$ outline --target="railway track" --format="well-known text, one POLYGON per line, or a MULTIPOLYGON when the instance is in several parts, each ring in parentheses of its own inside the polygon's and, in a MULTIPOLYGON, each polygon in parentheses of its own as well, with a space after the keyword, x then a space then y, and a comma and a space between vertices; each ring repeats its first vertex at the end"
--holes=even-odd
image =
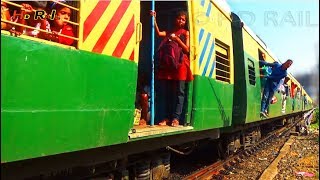
MULTIPOLYGON (((135 162, 139 162, 137 168, 133 168, 136 164, 130 164, 130 167, 126 170, 121 171, 117 171, 117 174, 109 173, 109 169, 114 167, 109 164, 101 164, 101 166, 94 166, 86 167, 78 169, 69 169, 71 170, 53 172, 53 173, 46 176, 37 176, 30 178, 33 179, 49 180, 54 179, 71 179, 80 180, 78 179, 91 180, 104 178, 115 179, 119 179, 120 175, 124 179, 131 179, 130 173, 134 175, 133 170, 138 174, 137 179, 150 179, 150 173, 153 179, 158 179, 160 178, 155 178, 158 172, 159 177, 167 173, 166 176, 170 173, 170 157, 167 152, 163 155, 166 155, 165 161, 166 163, 162 164, 158 162, 163 162, 164 159, 158 159, 152 163, 147 164, 145 160, 152 159, 153 156, 135 157, 137 160, 141 158, 144 160, 134 161, 135 162), (156 162, 160 164, 156 164, 156 162), (153 168, 158 167, 160 168, 153 168)), ((290 133, 292 128, 306 118, 304 117, 300 119, 297 119, 293 122, 289 124, 274 131, 270 132, 258 142, 252 145, 246 149, 241 151, 226 158, 226 159, 217 161, 205 167, 198 170, 194 171, 196 168, 186 171, 187 173, 193 171, 192 173, 185 176, 181 175, 179 179, 197 180, 198 179, 222 179, 236 170, 239 169, 239 165, 243 162, 245 162, 247 158, 258 151, 263 149, 274 139, 278 138, 282 136, 287 137, 290 133)), ((206 164, 210 164, 210 162, 206 161, 206 164)), ((196 158, 200 157, 197 154, 196 158)), ((114 163, 121 163, 120 161, 114 163)))
POLYGON ((223 160, 220 160, 210 165, 200 169, 182 178, 185 180, 210 179, 223 179, 224 176, 228 175, 234 171, 238 166, 238 165, 246 160, 246 157, 248 157, 255 153, 257 151, 262 149, 269 143, 275 139, 281 137, 285 137, 287 140, 292 131, 291 130, 297 126, 300 122, 304 120, 304 118, 301 118, 292 123, 285 126, 281 128, 271 132, 265 137, 263 138, 252 146, 247 149, 240 151, 237 153, 223 160))

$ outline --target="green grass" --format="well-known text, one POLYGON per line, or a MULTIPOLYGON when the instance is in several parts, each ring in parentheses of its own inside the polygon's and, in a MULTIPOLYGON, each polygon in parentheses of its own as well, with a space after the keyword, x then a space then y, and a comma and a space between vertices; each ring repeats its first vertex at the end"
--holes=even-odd
POLYGON ((317 124, 312 124, 310 125, 311 129, 317 129, 319 126, 318 122, 317 124))
MULTIPOLYGON (((311 122, 310 129, 313 130, 319 129, 319 108, 316 108, 315 112, 314 113, 313 118, 311 122)), ((316 141, 319 143, 319 137, 317 137, 316 141)))
POLYGON ((311 128, 318 128, 319 126, 319 108, 316 108, 315 112, 314 113, 313 118, 311 122, 311 128))

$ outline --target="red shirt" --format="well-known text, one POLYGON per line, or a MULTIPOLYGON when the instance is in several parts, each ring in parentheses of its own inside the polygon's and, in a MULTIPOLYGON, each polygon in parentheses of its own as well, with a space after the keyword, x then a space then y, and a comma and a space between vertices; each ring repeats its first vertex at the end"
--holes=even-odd
MULTIPOLYGON (((182 65, 176 70, 164 69, 160 69, 158 70, 156 75, 157 79, 172 80, 176 80, 189 81, 193 80, 193 76, 191 71, 190 68, 190 61, 188 55, 184 53, 184 56, 182 65)), ((170 33, 167 32, 167 34, 171 34, 173 33, 177 35, 175 36, 183 35, 186 37, 187 30, 183 29, 178 30, 178 31, 170 33)))
MULTIPOLYGON (((68 25, 64 25, 61 30, 61 34, 69 36, 74 37, 73 29, 72 26, 68 25)), ((66 37, 60 36, 59 37, 59 43, 67 45, 72 45, 74 41, 75 40, 66 37)))

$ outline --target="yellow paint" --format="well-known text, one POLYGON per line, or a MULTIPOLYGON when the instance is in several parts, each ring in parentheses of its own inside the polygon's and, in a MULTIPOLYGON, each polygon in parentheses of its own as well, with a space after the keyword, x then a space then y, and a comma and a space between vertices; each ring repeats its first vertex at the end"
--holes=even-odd
MULTIPOLYGON (((205 53, 204 58, 201 65, 200 64, 199 71, 198 71, 201 75, 204 70, 205 66, 205 65, 207 61, 208 55, 209 57, 210 50, 209 50, 212 43, 213 45, 214 41, 212 36, 212 34, 208 44, 208 49, 205 53)), ((200 58, 202 50, 204 47, 205 42, 206 40, 204 39, 200 44, 201 50, 199 54, 199 60, 200 62, 200 58)), ((211 61, 215 60, 214 59, 214 53, 211 57, 211 61)), ((204 37, 208 34, 205 34, 203 38, 204 38, 206 38, 204 37)))
POLYGON ((243 37, 243 39, 244 51, 252 57, 256 59, 258 58, 258 53, 257 44, 251 36, 243 29, 242 31, 243 37))
POLYGON ((78 48, 84 50, 88 50, 84 47, 83 42, 83 26, 84 22, 89 15, 92 11, 96 5, 99 0, 90 0, 92 1, 84 0, 80 0, 80 8, 79 17, 80 15, 79 22, 79 37, 78 48))
MULTIPOLYGON (((141 22, 140 21, 140 2, 139 0, 135 0, 131 3, 134 3, 134 7, 133 8, 135 13, 134 16, 135 29, 135 33, 132 38, 134 38, 134 39, 133 43, 130 39, 130 41, 131 42, 127 43, 134 46, 134 60, 137 64, 139 60, 139 58, 140 42, 142 39, 142 34, 143 26, 141 22), (136 30, 139 29, 140 26, 140 30, 136 30)), ((126 54, 127 53, 126 48, 124 54, 126 54)), ((129 57, 131 55, 130 53, 129 57)))
MULTIPOLYGON (((214 1, 206 0, 203 8, 201 5, 201 1, 191 1, 192 7, 190 9, 193 15, 192 21, 194 32, 197 32, 193 36, 195 43, 195 55, 196 59, 193 62, 193 66, 194 74, 201 75, 203 73, 205 66, 210 50, 211 44, 217 39, 225 44, 229 46, 228 51, 229 58, 230 62, 230 83, 233 84, 234 82, 234 76, 233 72, 234 67, 233 62, 233 52, 232 37, 231 24, 231 20, 228 14, 224 11, 218 8, 214 1), (202 50, 204 47, 206 37, 209 32, 211 33, 211 38, 208 44, 208 48, 206 52, 202 63, 199 68, 199 63, 202 50), (205 30, 201 44, 198 39, 201 28, 205 30), (212 3, 210 16, 206 18, 206 12, 210 2, 212 3)), ((208 69, 205 75, 209 77, 211 67, 214 63, 215 59, 215 49, 209 61, 209 65, 207 69, 208 69)), ((215 78, 215 73, 214 73, 212 78, 215 78)), ((215 44, 215 48, 217 47, 215 44)))
MULTIPOLYGON (((133 8, 134 4, 132 3, 130 3, 130 4, 127 11, 125 13, 119 22, 119 23, 113 33, 108 43, 105 47, 102 53, 103 54, 112 54, 118 44, 126 29, 133 15, 133 8)), ((133 33, 134 38, 135 37, 135 33, 133 33)))
POLYGON ((109 5, 103 14, 94 27, 88 36, 83 44, 83 49, 86 50, 91 51, 100 37, 103 32, 110 21, 121 2, 122 1, 111 1, 109 5))
MULTIPOLYGON (((125 47, 122 57, 124 59, 129 59, 130 56, 134 48, 136 48, 135 46, 136 42, 135 44, 136 39, 135 36, 132 36, 129 41, 127 46, 125 47)), ((135 60, 138 60, 138 58, 136 58, 138 55, 138 53, 136 57, 136 53, 135 56, 135 60)))
POLYGON ((225 55, 229 55, 228 54, 227 50, 219 46, 215 46, 216 51, 217 51, 225 55))
POLYGON ((243 39, 244 43, 244 51, 252 57, 258 61, 259 59, 259 50, 265 54, 266 56, 266 61, 270 63, 271 63, 275 62, 275 58, 274 60, 270 55, 255 39, 244 29, 242 29, 243 39))
MULTIPOLYGON (((212 59, 209 63, 209 64, 208 68, 209 70, 208 69, 207 71, 205 75, 205 76, 209 76, 210 75, 210 68, 211 69, 214 64, 215 64, 214 57, 213 55, 212 58, 212 59)), ((215 77, 215 73, 213 73, 213 77, 215 77)))
POLYGON ((192 10, 193 4, 196 1, 192 0, 189 0, 187 4, 189 11, 188 10, 189 22, 189 30, 190 38, 189 42, 190 52, 189 59, 190 57, 190 67, 192 74, 194 74, 196 66, 195 65, 197 53, 196 50, 196 41, 197 43, 196 37, 196 33, 194 27, 193 29, 195 20, 194 19, 195 17, 192 10))
POLYGON ((287 76, 291 79, 289 80, 298 86, 296 87, 300 87, 301 89, 301 86, 299 82, 290 74, 287 76))
MULTIPOLYGON (((111 55, 117 46, 127 27, 132 17, 134 16, 134 27, 135 29, 133 34, 126 46, 121 58, 125 59, 129 58, 133 50, 135 50, 134 61, 138 63, 139 51, 139 42, 137 42, 137 25, 140 21, 140 1, 136 0, 133 0, 130 4, 128 8, 125 13, 121 19, 118 23, 117 26, 106 45, 101 54, 111 55)), ((112 18, 121 3, 121 1, 116 0, 112 0, 86 39, 83 43, 83 25, 86 19, 97 4, 99 0, 90 1, 86 0, 81 0, 80 10, 80 38, 79 49, 88 51, 92 51, 94 47, 112 18)))
POLYGON ((135 0, 131 2, 128 16, 129 18, 129 23, 132 17, 133 14, 134 16, 134 32, 127 45, 123 53, 122 58, 127 59, 129 58, 133 50, 134 50, 134 60, 137 64, 138 63, 139 57, 139 50, 140 46, 139 37, 139 33, 141 33, 141 37, 143 33, 139 32, 137 27, 138 27, 140 23, 141 27, 141 32, 142 30, 142 25, 140 22, 140 1, 136 0, 135 0))

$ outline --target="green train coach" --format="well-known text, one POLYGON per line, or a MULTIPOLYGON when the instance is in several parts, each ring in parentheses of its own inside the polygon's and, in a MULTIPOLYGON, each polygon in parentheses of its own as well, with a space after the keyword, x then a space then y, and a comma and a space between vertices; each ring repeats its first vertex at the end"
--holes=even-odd
MULTIPOLYGON (((149 12, 152 3, 137 0, 119 1, 80 0, 69 3, 56 2, 71 9, 72 14, 69 22, 74 30, 74 37, 67 37, 75 41, 71 46, 26 35, 16 36, 6 28, 1 30, 1 174, 5 179, 19 179, 62 172, 75 173, 77 167, 84 167, 91 170, 87 173, 81 169, 80 174, 95 174, 92 170, 102 166, 106 172, 122 171, 139 164, 143 160, 151 160, 144 162, 149 167, 154 158, 170 159, 170 153, 166 149, 182 149, 203 140, 213 141, 226 146, 226 153, 250 146, 239 140, 259 133, 261 125, 269 123, 289 121, 313 109, 312 100, 297 80, 289 73, 288 78, 290 93, 286 103, 286 111, 282 113, 281 96, 278 92, 274 96, 279 100, 269 107, 270 118, 265 119, 260 117, 260 104, 263 84, 259 64, 263 52, 269 62, 279 61, 270 51, 259 37, 254 34, 241 20, 236 14, 232 13, 224 2, 219 0, 180 1, 174 2, 156 2, 159 27, 165 30, 177 9, 185 9, 188 13, 188 29, 190 33, 190 64, 194 80, 188 84, 187 100, 184 109, 184 123, 178 127, 140 126, 136 124, 137 112, 136 98, 139 94, 138 87, 142 73, 151 76, 150 62, 152 58, 151 47, 151 19, 149 12), (302 98, 306 93, 307 104, 302 98), (301 96, 296 95, 299 88, 301 96)), ((1 17, 1 22, 15 27, 24 25, 9 21, 1 17)), ((22 6, 14 2, 1 0, 14 9, 22 6)))

